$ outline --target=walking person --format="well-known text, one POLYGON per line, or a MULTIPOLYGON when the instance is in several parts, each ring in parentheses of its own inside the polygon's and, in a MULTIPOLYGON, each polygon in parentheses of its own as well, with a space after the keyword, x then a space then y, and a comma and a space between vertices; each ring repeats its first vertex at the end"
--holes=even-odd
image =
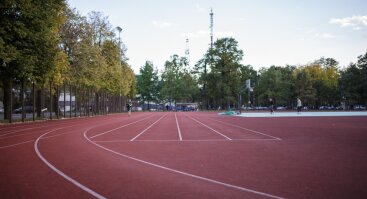
POLYGON ((131 115, 132 104, 130 100, 129 100, 127 104, 126 105, 128 113, 129 118, 131 115))
POLYGON ((269 102, 270 106, 269 105, 270 111, 270 113, 273 114, 274 112, 274 102, 272 98, 269 98, 269 102))
POLYGON ((300 99, 301 98, 297 98, 297 113, 300 114, 301 112, 302 107, 302 103, 300 99))

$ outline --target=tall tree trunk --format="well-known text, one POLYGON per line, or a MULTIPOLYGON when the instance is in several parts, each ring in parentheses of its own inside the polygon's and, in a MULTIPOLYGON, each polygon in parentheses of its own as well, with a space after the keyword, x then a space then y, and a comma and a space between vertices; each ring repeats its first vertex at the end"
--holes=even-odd
POLYGON ((57 118, 58 120, 60 117, 59 101, 60 90, 59 89, 59 85, 56 85, 55 92, 52 96, 53 98, 52 103, 53 101, 52 106, 54 111, 57 118))
POLYGON ((80 118, 82 116, 84 116, 85 106, 84 91, 82 87, 80 87, 79 93, 80 97, 79 104, 79 114, 80 118))
POLYGON ((94 105, 95 109, 95 114, 99 114, 99 111, 100 104, 99 100, 100 102, 99 97, 99 93, 97 92, 95 92, 95 101, 94 105))
POLYGON ((35 92, 36 98, 36 104, 37 110, 36 108, 37 117, 40 118, 41 116, 41 112, 42 108, 41 103, 41 91, 38 87, 35 92))
POLYGON ((64 105, 63 113, 63 117, 66 117, 66 83, 64 83, 63 88, 64 86, 63 90, 64 92, 64 96, 63 94, 64 98, 63 101, 64 101, 63 105, 64 105))
POLYGON ((72 118, 72 87, 73 86, 69 85, 69 103, 70 111, 69 109, 70 113, 69 114, 70 118, 72 118))
POLYGON ((22 106, 21 119, 23 123, 25 120, 26 113, 25 106, 24 96, 25 88, 25 82, 23 77, 21 80, 21 96, 20 94, 21 100, 21 108, 22 106))
POLYGON ((91 105, 90 100, 90 90, 91 89, 87 88, 87 116, 90 116, 91 105))
POLYGON ((35 84, 36 83, 32 82, 32 108, 33 106, 32 111, 32 120, 35 121, 35 117, 36 105, 36 97, 35 88, 35 84))
POLYGON ((4 106, 4 118, 5 120, 9 120, 9 123, 13 122, 12 121, 12 80, 10 77, 9 79, 5 78, 3 79, 4 91, 4 102, 3 100, 4 106))
POLYGON ((120 113, 123 112, 123 106, 124 108, 123 103, 123 101, 121 93, 120 93, 119 97, 120 103, 119 102, 120 109, 120 113))
POLYGON ((37 89, 36 94, 37 92, 37 97, 36 101, 37 105, 37 115, 38 117, 42 117, 43 115, 43 110, 45 106, 44 91, 43 84, 42 87, 43 88, 37 89))
POLYGON ((77 112, 78 108, 77 103, 78 102, 77 98, 78 94, 77 95, 78 89, 77 91, 77 86, 75 86, 75 104, 74 115, 75 119, 77 116, 77 112))
POLYGON ((54 119, 52 117, 53 108, 53 104, 52 100, 53 102, 52 97, 52 81, 50 81, 49 84, 49 97, 50 103, 49 101, 50 105, 49 103, 49 110, 50 108, 49 112, 50 116, 49 115, 50 120, 54 119))

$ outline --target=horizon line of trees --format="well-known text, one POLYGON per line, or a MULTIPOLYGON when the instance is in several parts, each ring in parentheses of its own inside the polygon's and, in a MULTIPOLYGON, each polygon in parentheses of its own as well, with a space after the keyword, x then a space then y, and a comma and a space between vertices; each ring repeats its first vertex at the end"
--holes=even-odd
POLYGON ((79 109, 90 110, 93 105, 93 113, 106 113, 107 106, 112 111, 120 111, 124 109, 123 102, 128 98, 133 98, 137 92, 135 75, 128 63, 125 54, 126 48, 120 39, 116 37, 115 31, 108 19, 99 12, 90 12, 87 16, 83 16, 75 9, 70 8, 65 0, 28 1, 4 0, 0 9, 0 92, 0 96, 3 100, 4 106, 4 119, 11 122, 12 118, 14 85, 19 86, 20 92, 21 106, 31 105, 40 117, 42 109, 47 108, 52 112, 53 109, 58 117, 61 113, 58 104, 60 91, 73 94, 79 102, 79 109), (33 99, 28 102, 24 100, 26 92, 32 87, 31 95, 33 99), (49 97, 44 96, 47 90, 49 97), (45 97, 50 103, 46 104, 45 97))
POLYGON ((137 76, 139 99, 142 104, 147 103, 149 108, 149 103, 164 104, 175 102, 198 102, 202 110, 208 110, 222 108, 227 109, 248 106, 268 106, 270 97, 276 106, 286 106, 290 108, 295 106, 297 97, 302 99, 303 105, 313 108, 317 108, 321 106, 340 106, 342 102, 345 106, 361 104, 367 104, 367 52, 363 55, 358 56, 358 61, 344 68, 339 65, 338 61, 333 58, 326 58, 322 57, 308 64, 299 66, 276 66, 264 67, 257 71, 250 65, 244 65, 240 63, 244 55, 243 50, 239 49, 237 41, 233 38, 219 38, 196 64, 194 68, 190 70, 186 58, 174 54, 165 64, 164 68, 161 72, 149 61, 139 69, 141 74, 137 76), (243 92, 246 79, 251 79, 251 92, 243 92), (242 92, 242 104, 238 103, 242 92))

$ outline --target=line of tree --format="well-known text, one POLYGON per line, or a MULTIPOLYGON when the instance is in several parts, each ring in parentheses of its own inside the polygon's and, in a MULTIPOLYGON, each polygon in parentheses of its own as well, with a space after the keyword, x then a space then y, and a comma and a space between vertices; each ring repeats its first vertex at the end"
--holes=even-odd
POLYGON ((156 104, 169 104, 169 106, 174 105, 171 103, 182 102, 196 102, 200 100, 199 96, 199 92, 197 78, 192 74, 188 65, 188 61, 185 57, 181 57, 177 55, 173 55, 170 59, 165 62, 164 69, 159 73, 158 69, 154 67, 153 63, 149 61, 146 62, 145 65, 140 68, 140 75, 137 75, 138 85, 138 100, 142 102, 142 104, 147 103, 147 108, 150 109, 150 103, 153 102, 156 104))
POLYGON ((45 106, 40 99, 46 87, 51 95, 49 108, 54 110, 59 116, 58 101, 61 86, 72 85, 68 92, 78 93, 80 100, 87 101, 83 106, 91 106, 92 100, 95 107, 95 112, 104 112, 109 103, 121 101, 121 96, 128 98, 134 97, 137 91, 135 76, 125 57, 126 49, 120 39, 116 37, 115 30, 106 17, 99 12, 91 12, 86 17, 68 6, 65 0, 21 1, 3 0, 0 7, 0 75, 1 79, 0 84, 1 94, 4 101, 5 118, 11 120, 13 83, 20 84, 21 88, 20 93, 24 94, 26 87, 32 85, 34 89, 33 93, 35 100, 31 104, 36 108, 38 116, 45 106))
POLYGON ((191 71, 185 58, 174 55, 166 62, 163 70, 159 73, 149 60, 140 70, 138 78, 138 91, 142 103, 148 103, 164 104, 170 102, 198 102, 202 109, 216 109, 220 107, 228 109, 246 106, 268 106, 270 97, 277 106, 295 107, 297 97, 301 98, 305 106, 316 108, 323 106, 340 106, 342 102, 346 105, 367 104, 367 53, 358 57, 357 63, 352 63, 343 69, 335 59, 322 57, 305 65, 297 66, 276 66, 264 67, 257 71, 250 65, 241 64, 244 54, 243 50, 239 49, 238 42, 233 38, 221 38, 214 43, 213 47, 208 50, 191 71), (251 79, 251 86, 253 90, 248 97, 248 92, 242 93, 243 104, 239 106, 239 97, 240 91, 245 85, 247 79, 251 79))

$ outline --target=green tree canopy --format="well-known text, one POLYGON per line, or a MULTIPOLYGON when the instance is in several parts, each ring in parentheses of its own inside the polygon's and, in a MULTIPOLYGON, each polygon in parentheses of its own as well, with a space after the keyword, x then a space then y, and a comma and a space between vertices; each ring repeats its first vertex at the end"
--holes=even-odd
POLYGON ((177 55, 173 55, 169 61, 168 59, 165 63, 165 67, 163 71, 161 76, 162 80, 162 93, 169 102, 173 102, 171 101, 177 102, 184 98, 184 84, 182 80, 182 77, 184 73, 185 69, 188 65, 188 63, 185 57, 180 57, 177 55))
POLYGON ((205 61, 210 64, 210 70, 208 76, 208 88, 207 88, 210 98, 218 105, 224 107, 230 107, 231 102, 235 103, 238 95, 241 82, 241 71, 242 65, 240 62, 243 57, 243 51, 238 48, 238 42, 233 38, 223 38, 217 40, 214 44, 213 48, 209 50, 208 55, 209 60, 205 61))
POLYGON ((150 101, 157 101, 158 89, 158 70, 154 68, 153 63, 149 61, 146 61, 145 65, 140 68, 140 72, 139 93, 141 94, 141 98, 144 102, 148 102, 148 108, 149 110, 150 101))

